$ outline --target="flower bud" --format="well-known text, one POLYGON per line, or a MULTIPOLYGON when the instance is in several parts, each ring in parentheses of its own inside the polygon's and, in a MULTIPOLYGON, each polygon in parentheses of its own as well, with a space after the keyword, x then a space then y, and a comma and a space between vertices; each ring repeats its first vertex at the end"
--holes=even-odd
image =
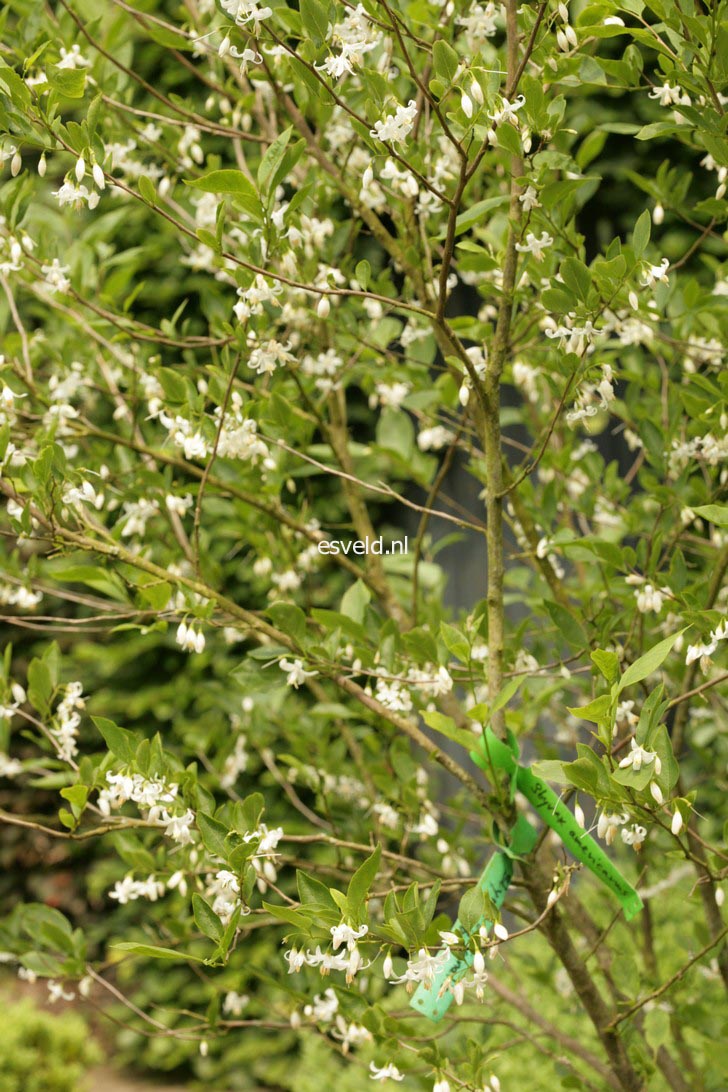
POLYGON ((330 312, 330 302, 327 296, 322 296, 319 301, 317 307, 317 316, 323 319, 327 318, 330 312))
POLYGON ((652 213, 652 219, 655 225, 659 225, 663 223, 664 217, 664 209, 662 205, 658 202, 655 206, 652 213))
POLYGON ((725 898, 725 893, 722 888, 718 887, 715 891, 715 900, 716 904, 719 908, 723 906, 725 898))
POLYGON ((463 92, 461 96, 461 108, 468 119, 472 118, 474 109, 472 100, 467 93, 463 92))
POLYGON ((629 292, 628 301, 633 310, 639 310, 639 300, 636 292, 633 290, 629 292))
POLYGON ((231 42, 230 38, 226 35, 221 42, 218 48, 218 53, 219 57, 224 58, 230 50, 231 42))
POLYGON ((496 923, 494 926, 494 934, 499 940, 503 941, 508 939, 509 935, 507 928, 501 923, 496 923))
POLYGON ((22 167, 22 158, 20 152, 16 150, 11 160, 11 173, 12 177, 16 177, 19 173, 22 167))
POLYGON ((484 97, 482 89, 477 80, 473 78, 470 88, 470 95, 474 102, 481 106, 484 104, 484 97))
POLYGON ((94 182, 99 189, 103 190, 105 187, 105 179, 103 170, 98 163, 94 163, 92 169, 92 174, 94 182))
POLYGON ((469 400, 470 394, 470 389, 467 383, 463 383, 459 391, 459 401, 462 407, 467 406, 469 400))
POLYGON ((473 961, 473 970, 478 975, 482 975, 485 970, 485 960, 482 952, 479 948, 475 953, 473 961))
POLYGON ((574 814, 576 821, 581 828, 585 830, 585 817, 582 807, 576 802, 574 809, 574 814))
POLYGON ((45 152, 43 152, 38 163, 37 172, 38 170, 38 175, 42 178, 46 175, 47 165, 45 152))
POLYGON ((86 167, 85 159, 81 155, 76 162, 75 170, 75 174, 76 180, 80 183, 83 179, 85 175, 86 167))
POLYGON ((393 975, 394 968, 393 964, 393 960, 390 952, 388 952, 384 959, 382 969, 383 974, 386 979, 390 979, 393 975))
POLYGON ((659 806, 664 803, 664 797, 662 792, 658 784, 653 780, 650 784, 650 792, 653 798, 659 806))
POLYGON ((578 44, 578 39, 575 31, 572 26, 567 24, 564 29, 564 33, 567 40, 572 48, 577 48, 578 44))
POLYGON ((683 825, 683 821, 681 813, 678 808, 676 809, 673 816, 671 824, 671 831, 674 836, 678 836, 682 829, 683 825))

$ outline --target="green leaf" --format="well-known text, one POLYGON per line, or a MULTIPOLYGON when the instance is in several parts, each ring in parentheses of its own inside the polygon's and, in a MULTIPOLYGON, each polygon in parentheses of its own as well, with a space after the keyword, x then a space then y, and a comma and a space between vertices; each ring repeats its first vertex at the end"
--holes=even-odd
POLYGON ((329 21, 327 10, 319 0, 300 0, 299 8, 303 27, 307 34, 317 45, 326 39, 329 21))
POLYGON ((610 695, 606 694, 598 697, 583 707, 567 707, 569 712, 575 717, 596 723, 600 723, 607 719, 612 702, 610 695))
POLYGON ((486 901, 485 893, 479 886, 475 886, 466 892, 460 900, 458 911, 458 919, 463 928, 468 934, 472 934, 477 928, 485 915, 486 901))
POLYGON ((48 664, 39 659, 33 659, 29 665, 27 674, 28 680, 28 698, 35 709, 42 713, 47 712, 53 691, 53 685, 48 664))
POLYGON ((555 601, 545 599, 544 604, 550 616, 567 642, 575 648, 582 650, 588 647, 589 641, 581 623, 575 618, 573 613, 555 601))
POLYGON ((88 786, 80 784, 76 784, 71 786, 67 786, 61 789, 60 795, 65 799, 69 801, 74 809, 82 810, 85 806, 88 798, 89 790, 88 786))
POLYGON ((132 954, 146 957, 179 962, 191 961, 204 964, 205 960, 190 954, 172 949, 133 942, 119 942, 111 945, 111 948, 132 954))
POLYGON ((262 208, 258 194, 253 184, 243 172, 235 169, 222 169, 213 171, 195 180, 184 180, 187 185, 193 188, 217 194, 233 196, 249 215, 257 219, 262 219, 262 208))
POLYGON ((453 719, 435 710, 424 710, 421 716, 427 725, 442 735, 470 751, 474 748, 478 738, 475 734, 457 726, 453 719))
POLYGON ((306 617, 303 611, 293 604, 284 602, 275 602, 268 608, 267 612, 276 627, 294 640, 300 645, 304 642, 306 631, 306 617))
POLYGON ((360 286, 363 291, 367 290, 370 281, 371 273, 371 267, 369 261, 363 260, 358 262, 355 268, 355 277, 360 286))
POLYGON ((561 264, 560 271, 563 281, 576 295, 580 299, 586 303, 591 287, 591 275, 585 264, 574 257, 567 257, 561 264))
POLYGON ((610 685, 614 684, 617 680, 619 676, 619 660, 615 652, 598 649, 591 652, 591 658, 603 676, 610 685))
POLYGON ((452 47, 441 38, 434 43, 432 51, 434 72, 447 84, 451 85, 455 78, 456 73, 460 63, 458 55, 452 47))
POLYGON ((347 589, 342 598, 340 608, 342 614, 347 617, 358 623, 363 621, 366 609, 371 599, 371 592, 361 580, 357 580, 352 586, 347 589))
POLYGON ((82 98, 84 93, 86 78, 86 73, 81 69, 63 68, 50 64, 45 67, 45 73, 51 88, 66 98, 82 98))
POLYGON ((139 193, 147 204, 154 206, 158 203, 158 195, 154 184, 148 176, 141 175, 138 180, 138 185, 139 193))
POLYGON ((258 187, 262 193, 268 193, 271 181, 284 157, 286 148, 294 128, 290 126, 276 138, 267 150, 260 163, 257 173, 257 179, 258 187))
POLYGON ((205 847, 209 852, 226 860, 229 853, 229 847, 226 841, 228 830, 224 825, 203 811, 198 811, 196 815, 196 824, 200 832, 205 847))
POLYGON ((678 639, 685 630, 681 630, 659 643, 632 664, 623 675, 619 683, 619 693, 627 687, 643 680, 655 671, 664 662, 678 639))
POLYGON ((636 222, 633 234, 632 243, 633 248, 637 257, 640 258, 644 252, 650 240, 651 230, 651 212, 646 208, 641 214, 636 222))
POLYGON ((440 634, 448 650, 462 662, 467 663, 470 656, 470 645, 468 641, 458 629, 442 621, 440 627, 440 634))
POLYGON ((220 943, 224 934, 224 927, 219 917, 204 898, 197 893, 192 893, 193 914, 195 922, 201 932, 216 943, 220 943))
POLYGON ((346 895, 350 916, 357 919, 362 915, 365 900, 378 871, 381 855, 381 846, 377 845, 373 852, 360 866, 350 879, 346 895))
POLYGON ((108 748, 114 756, 127 765, 133 763, 139 741, 135 735, 128 730, 118 726, 109 719, 100 717, 91 717, 92 721, 104 739, 108 748))
POLYGON ((708 504, 710 505, 698 506, 693 508, 695 514, 718 526, 724 527, 728 527, 728 505, 708 504))
POLYGON ((564 763, 558 760, 542 760, 532 763, 530 768, 536 776, 545 780, 562 784, 570 784, 569 780, 564 771, 564 763))
POLYGON ((498 126, 496 131, 498 145, 508 151, 515 156, 521 156, 523 151, 521 138, 517 129, 509 124, 503 124, 498 126))

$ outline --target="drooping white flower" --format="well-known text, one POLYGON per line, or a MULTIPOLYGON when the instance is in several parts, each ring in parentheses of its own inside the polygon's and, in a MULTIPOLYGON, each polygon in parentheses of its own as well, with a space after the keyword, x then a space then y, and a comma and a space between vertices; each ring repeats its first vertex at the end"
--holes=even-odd
POLYGON ((517 243, 515 249, 521 253, 528 253, 532 255, 536 261, 541 262, 544 256, 544 251, 553 244, 554 240, 547 232, 543 231, 538 239, 533 233, 528 232, 526 236, 526 242, 523 244, 517 243))
POLYGON ((373 1060, 369 1065, 371 1079, 381 1081, 389 1079, 396 1081, 400 1081, 404 1080, 404 1074, 391 1062, 382 1067, 378 1067, 373 1060))
POLYGON ((350 926, 343 921, 336 926, 330 928, 333 949, 337 950, 342 944, 346 944, 349 951, 354 947, 356 940, 360 939, 368 933, 368 925, 363 925, 357 929, 350 926))
POLYGON ((518 124, 517 111, 521 109, 525 104, 525 96, 519 94, 516 99, 511 102, 507 98, 503 97, 501 102, 501 106, 488 116, 492 121, 494 126, 507 122, 516 125, 518 124))
POLYGON ((286 683, 297 690, 303 683, 304 685, 306 678, 317 676, 318 672, 314 670, 309 671, 304 669, 302 660, 298 659, 291 661, 282 658, 279 663, 279 668, 287 673, 286 683))
POLYGON ((653 87, 648 94, 649 98, 659 101, 660 105, 665 106, 676 105, 680 104, 683 93, 681 89, 678 85, 672 86, 666 81, 664 84, 658 87, 653 87))
POLYGON ((656 752, 647 750, 640 746, 633 737, 630 742, 631 749, 627 756, 620 761, 619 768, 625 768, 632 767, 636 773, 644 766, 654 764, 654 775, 658 777, 661 772, 661 762, 656 752))
POLYGON ((668 258, 662 258, 659 265, 648 265, 647 269, 643 272, 642 281, 643 287, 653 287, 657 281, 669 284, 669 279, 667 273, 670 264, 668 258))

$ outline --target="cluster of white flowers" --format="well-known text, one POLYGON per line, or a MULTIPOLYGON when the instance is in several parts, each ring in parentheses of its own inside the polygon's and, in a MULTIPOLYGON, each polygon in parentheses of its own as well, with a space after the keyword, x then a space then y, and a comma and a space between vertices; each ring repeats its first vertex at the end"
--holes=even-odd
POLYGON ((23 767, 20 761, 12 758, 4 752, 0 752, 0 777, 11 779, 23 772, 23 767))
POLYGON ((541 392, 539 386, 540 373, 539 369, 517 359, 513 364, 512 370, 514 383, 523 391, 530 402, 534 404, 538 403, 541 397, 541 392))
POLYGON ((159 513, 159 504, 157 500, 141 496, 137 501, 128 501, 123 503, 121 517, 122 524, 121 533, 122 537, 127 538, 135 536, 143 537, 146 532, 147 522, 159 513))
POLYGON ((221 7, 235 22, 239 26, 247 26, 253 35, 258 35, 261 22, 269 18, 272 14, 272 8, 265 6, 261 6, 254 0, 220 0, 221 7))
POLYGON ((23 610, 32 610, 40 603, 43 597, 42 593, 33 591, 21 585, 0 584, 0 602, 4 605, 16 606, 23 610))
POLYGON ((139 881, 128 875, 122 881, 117 881, 109 893, 109 898, 113 899, 121 905, 143 898, 153 902, 165 894, 165 884, 150 873, 146 880, 139 881))
POLYGON ((707 641, 688 646, 686 657, 686 666, 699 660, 702 672, 706 673, 710 665, 710 658, 717 648, 719 641, 728 640, 728 619, 724 618, 718 626, 711 632, 707 641))
POLYGON ((575 315, 571 313, 564 318, 563 323, 557 324, 551 318, 547 318, 544 323, 544 333, 551 339, 558 339, 559 348, 568 353, 574 353, 580 356, 590 347, 596 332, 591 320, 587 320, 580 326, 575 324, 575 315))
POLYGON ((332 48, 340 49, 339 53, 330 55, 321 65, 315 65, 318 69, 324 71, 335 80, 353 72, 355 67, 361 65, 364 54, 374 49, 378 43, 379 37, 362 4, 358 4, 355 8, 349 10, 342 21, 329 26, 328 40, 332 48))
POLYGON ((269 883, 275 883, 277 879, 277 871, 274 863, 277 857, 276 848, 284 834, 282 826, 269 830, 266 824, 261 823, 256 831, 245 833, 243 840, 247 843, 254 841, 258 843, 255 854, 251 859, 257 878, 256 882, 259 892, 265 893, 269 883))
POLYGON ((431 664, 426 664, 423 669, 415 668, 409 668, 406 681, 423 695, 439 696, 451 692, 453 685, 453 680, 446 668, 442 665, 436 668, 431 664))
POLYGON ((274 339, 271 339, 260 345, 256 344, 256 334, 250 333, 248 340, 252 346, 247 363, 248 367, 259 375, 270 375, 274 373, 276 368, 295 363, 295 357, 289 352, 291 345, 290 341, 285 345, 274 339))
POLYGON ((337 389, 339 385, 335 379, 343 364, 342 359, 332 347, 319 353, 315 357, 307 354, 300 363, 301 370, 305 375, 314 377, 316 388, 323 393, 327 393, 332 390, 337 389))
POLYGON ((292 784, 301 782, 313 790, 324 794, 337 796, 343 801, 350 802, 362 808, 366 807, 369 802, 366 788, 360 780, 348 774, 333 774, 326 770, 306 764, 296 767, 291 767, 287 776, 288 781, 292 784))
POLYGON ((137 773, 114 773, 110 771, 106 774, 107 786, 99 791, 97 804, 102 814, 109 816, 113 810, 120 807, 130 799, 143 810, 148 812, 148 818, 153 821, 160 816, 165 805, 172 805, 178 796, 178 784, 168 783, 164 777, 149 779, 137 773))
POLYGON ((237 875, 226 869, 217 871, 213 877, 207 884, 205 890, 205 897, 211 904, 213 910, 225 925, 229 923, 235 911, 240 904, 240 885, 237 875))
POLYGON ((557 43, 560 50, 567 53, 578 47, 578 40, 575 32, 569 21, 569 12, 565 3, 559 2, 557 9, 562 25, 557 29, 556 34, 557 43))
MULTIPOLYGON (((701 165, 707 170, 717 172, 718 181, 718 185, 715 196, 716 200, 721 200, 725 196, 728 185, 728 166, 725 165, 719 166, 716 162, 712 155, 708 154, 701 161, 701 165)), ((716 289, 715 294, 727 294, 723 292, 720 292, 716 289)))
POLYGON ((406 106, 399 105, 394 114, 386 116, 384 120, 378 120, 370 132, 372 136, 383 142, 396 143, 403 143, 413 128, 417 114, 417 105, 415 100, 410 100, 406 106))
POLYGON ((253 315, 263 314, 265 304, 279 307, 278 297, 282 294, 283 288, 282 284, 275 282, 270 282, 261 274, 256 274, 252 284, 246 288, 239 287, 237 293, 239 300, 232 309, 238 321, 242 323, 253 315))
POLYGON ((409 713, 413 706, 412 696, 401 681, 394 679, 390 680, 382 678, 377 678, 375 697, 384 707, 394 712, 409 713))
POLYGON ((374 410, 377 406, 386 407, 395 410, 399 410, 410 392, 411 386, 408 382, 400 381, 390 383, 380 382, 376 383, 375 390, 369 397, 369 407, 374 410))
POLYGON ((77 681, 66 685, 64 696, 56 708, 50 727, 50 732, 55 741, 59 757, 69 763, 78 752, 77 739, 78 729, 81 719, 79 710, 85 708, 85 702, 82 696, 83 690, 82 683, 77 681))
POLYGON ((722 414, 720 424, 725 433, 720 438, 710 433, 681 442, 673 440, 671 449, 669 453, 669 467, 671 475, 676 476, 693 460, 705 463, 710 466, 716 466, 728 458, 728 432, 725 431, 728 426, 728 415, 722 414))
POLYGON ((599 411, 608 409, 609 405, 615 398, 613 383, 613 374, 611 365, 603 364, 601 378, 598 383, 583 384, 571 410, 567 412, 566 419, 569 424, 573 425, 582 420, 595 416, 599 411))
POLYGON ((241 994, 235 991, 228 991, 225 995, 222 1005, 222 1010, 225 1015, 239 1018, 250 999, 248 994, 241 994))
POLYGON ((440 450, 445 446, 451 444, 455 438, 455 434, 450 430, 440 425, 436 425, 429 428, 421 429, 417 437, 417 442, 419 449, 423 452, 440 450))
MULTIPOLYGON (((27 234, 22 233, 19 240, 14 234, 3 235, 0 241, 0 274, 6 276, 14 272, 19 272, 23 267, 23 260, 27 254, 31 253, 35 245, 32 239, 27 234)), ((0 227, 4 227, 6 222, 4 217, 0 217, 0 227)))
POLYGON ((284 953, 284 958, 288 964, 288 973, 298 973, 304 965, 319 968, 321 975, 327 975, 333 970, 345 972, 347 984, 351 984, 358 972, 368 966, 363 960, 357 941, 368 934, 368 926, 352 927, 343 921, 337 926, 330 927, 332 951, 323 952, 318 945, 314 951, 307 949, 291 949, 284 953), (346 951, 340 954, 337 949, 346 944, 346 951))
POLYGON ((181 621, 176 632, 176 643, 185 651, 199 654, 203 652, 205 647, 205 636, 201 629, 195 629, 194 625, 181 621))
POLYGON ((631 574, 624 579, 627 584, 635 586, 634 594, 636 598, 637 609, 642 613, 659 613, 662 609, 665 598, 671 596, 670 588, 656 588, 643 577, 638 574, 631 574))
MULTIPOLYGON (((231 397, 229 408, 220 431, 217 451, 219 456, 243 460, 254 466, 261 460, 264 469, 275 469, 275 464, 270 455, 268 447, 257 433, 257 424, 252 418, 245 418, 241 399, 238 392, 234 391, 231 397)), ((218 419, 221 413, 219 407, 215 412, 218 419)))
POLYGON ((456 24, 463 27, 465 35, 476 53, 479 46, 487 39, 494 36, 498 29, 497 21, 501 15, 502 5, 489 0, 485 5, 474 3, 466 15, 457 17, 456 24))
POLYGON ((597 825, 597 833, 598 837, 604 839, 607 845, 611 845, 616 835, 618 829, 629 821, 629 815, 626 813, 610 813, 603 810, 599 817, 597 825))
POLYGON ((70 271, 70 267, 66 265, 62 265, 58 259, 54 257, 50 264, 42 265, 41 270, 44 276, 43 289, 52 295, 58 293, 65 293, 71 288, 71 283, 66 274, 70 271))

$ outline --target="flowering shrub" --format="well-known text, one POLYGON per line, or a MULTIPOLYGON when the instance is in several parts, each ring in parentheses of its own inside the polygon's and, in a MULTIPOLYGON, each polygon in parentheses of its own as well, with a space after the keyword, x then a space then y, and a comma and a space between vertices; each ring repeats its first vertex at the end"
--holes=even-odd
POLYGON ((0 757, 3 829, 70 846, 88 904, 67 909, 16 898, 1 927, 0 946, 23 977, 46 977, 54 1001, 90 996, 147 1041, 145 1061, 169 1069, 191 1059, 207 1086, 262 1087, 362 1087, 368 1079, 436 1090, 496 1090, 527 1077, 527 1088, 722 1088, 726 1077, 713 1047, 728 970, 722 884, 728 859, 719 816, 726 771, 726 404, 728 31, 723 3, 692 9, 664 0, 579 4, 345 3, 188 0, 186 4, 63 1, 52 10, 15 0, 4 15, 0 277, 4 348, 0 394, 5 603, 17 646, 4 657, 0 757), (443 606, 453 536, 467 541, 484 563, 463 611, 443 606), (475 482, 470 505, 450 495, 455 473, 475 482), (347 539, 385 544, 381 552, 345 549, 347 539), (409 554, 387 548, 408 527, 409 554))

